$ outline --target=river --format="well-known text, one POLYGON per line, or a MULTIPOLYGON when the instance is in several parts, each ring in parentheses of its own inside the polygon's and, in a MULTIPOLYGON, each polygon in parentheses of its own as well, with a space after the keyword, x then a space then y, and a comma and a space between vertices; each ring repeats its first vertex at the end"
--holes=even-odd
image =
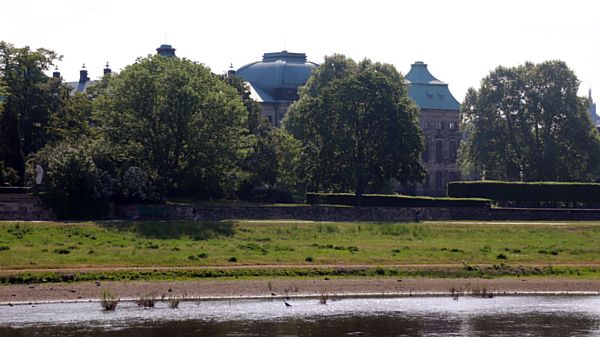
POLYGON ((329 299, 326 304, 320 304, 317 299, 289 299, 290 306, 286 306, 282 299, 258 300, 182 301, 178 309, 170 309, 166 303, 158 302, 155 308, 149 309, 140 308, 132 302, 120 302, 115 312, 104 312, 98 302, 0 306, 0 337, 60 336, 64 337, 103 336, 122 337, 145 336, 149 337, 248 336, 311 336, 324 337, 347 336, 542 336, 546 337, 583 336, 600 336, 600 296, 499 296, 492 298, 465 297, 455 299, 448 297, 358 298, 329 299))

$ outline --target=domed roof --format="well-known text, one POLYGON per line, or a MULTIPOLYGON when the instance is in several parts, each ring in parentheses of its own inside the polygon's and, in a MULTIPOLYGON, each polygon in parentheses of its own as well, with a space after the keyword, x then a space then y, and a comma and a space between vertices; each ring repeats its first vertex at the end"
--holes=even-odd
POLYGON ((297 88, 305 84, 313 69, 319 66, 315 63, 307 61, 306 53, 291 53, 284 50, 283 52, 265 53, 263 56, 263 60, 245 65, 237 70, 237 75, 251 84, 253 88, 260 96, 263 102, 292 101, 298 99, 297 88))
POLYGON ((414 100, 421 109, 459 110, 460 104, 449 91, 448 84, 441 81, 436 78, 428 71, 427 66, 424 62, 418 61, 411 65, 411 70, 405 75, 405 79, 409 86, 408 92, 410 97, 414 100))

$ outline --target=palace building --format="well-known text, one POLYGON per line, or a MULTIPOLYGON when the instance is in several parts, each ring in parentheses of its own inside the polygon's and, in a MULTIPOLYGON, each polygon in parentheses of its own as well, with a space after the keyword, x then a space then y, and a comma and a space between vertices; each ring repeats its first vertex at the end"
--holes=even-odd
MULTIPOLYGON (((447 84, 437 79, 429 72, 425 63, 416 61, 404 78, 409 86, 409 95, 417 104, 420 108, 420 125, 423 131, 425 149, 422 158, 422 164, 428 173, 424 183, 409 189, 412 194, 440 196, 444 195, 447 182, 460 179, 460 170, 457 163, 457 151, 460 140, 459 123, 459 103, 450 92, 447 84)), ((252 93, 251 97, 262 104, 262 113, 274 126, 279 127, 284 116, 292 102, 298 99, 297 89, 305 84, 312 70, 319 65, 315 63, 307 61, 306 54, 283 51, 263 54, 263 60, 246 65, 233 72, 247 82, 252 93)))

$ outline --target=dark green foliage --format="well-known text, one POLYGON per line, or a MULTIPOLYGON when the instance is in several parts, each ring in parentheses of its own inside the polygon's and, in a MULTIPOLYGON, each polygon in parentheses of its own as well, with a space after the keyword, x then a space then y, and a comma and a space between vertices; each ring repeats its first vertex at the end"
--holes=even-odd
POLYGON ((256 202, 275 203, 295 203, 295 201, 288 191, 277 189, 254 189, 247 198, 248 201, 256 202))
MULTIPOLYGON (((490 200, 484 199, 468 198, 445 198, 419 197, 399 195, 386 195, 366 194, 361 196, 361 206, 368 207, 490 207, 490 200)), ((306 204, 322 204, 345 205, 356 206, 356 199, 354 195, 349 193, 306 193, 306 204)))
POLYGON ((0 160, 4 162, 6 166, 15 169, 20 177, 24 177, 25 169, 25 157, 43 147, 50 138, 47 129, 51 116, 61 110, 65 100, 68 96, 69 89, 58 79, 48 77, 45 73, 60 57, 52 51, 41 48, 33 51, 28 47, 18 48, 4 42, 0 42, 0 96, 5 95, 3 107, 0 107, 0 160))
POLYGON ((577 96, 579 81, 571 69, 562 61, 547 61, 537 64, 529 63, 516 67, 498 67, 482 80, 479 90, 469 89, 461 109, 463 123, 462 128, 468 136, 461 144, 461 163, 468 175, 475 179, 521 181, 596 181, 600 172, 600 138, 598 132, 591 122, 586 111, 586 99, 577 96))
POLYGON ((235 263, 238 261, 236 257, 230 257, 228 260, 228 262, 235 263))
POLYGON ((307 180, 308 188, 313 190, 354 191, 358 197, 370 188, 380 186, 391 177, 403 184, 420 181, 424 175, 424 170, 418 162, 422 148, 421 132, 417 124, 418 108, 408 96, 406 85, 401 75, 390 64, 372 63, 369 59, 358 63, 342 55, 335 55, 325 58, 325 62, 313 72, 306 85, 301 91, 300 99, 291 106, 284 121, 284 128, 303 143, 301 175, 307 180))
POLYGON ((502 201, 548 201, 577 202, 596 203, 600 202, 600 184, 596 183, 571 183, 549 182, 529 182, 483 181, 465 181, 463 182, 450 182, 448 185, 448 196, 459 198, 485 198, 502 201))
POLYGON ((0 251, 6 251, 10 249, 10 247, 8 246, 0 246, 0 251))
POLYGON ((64 192, 42 192, 38 194, 43 203, 54 211, 58 219, 64 220, 87 219, 100 219, 108 217, 110 211, 108 201, 77 197, 70 197, 64 192))
POLYGON ((105 89, 100 91, 94 102, 94 109, 97 116, 98 128, 101 140, 116 151, 116 157, 135 164, 153 179, 162 178, 168 193, 190 195, 201 197, 220 197, 231 194, 236 188, 242 174, 238 164, 249 152, 252 141, 247 128, 247 113, 235 89, 230 86, 204 66, 186 59, 154 56, 140 59, 109 80, 105 89))

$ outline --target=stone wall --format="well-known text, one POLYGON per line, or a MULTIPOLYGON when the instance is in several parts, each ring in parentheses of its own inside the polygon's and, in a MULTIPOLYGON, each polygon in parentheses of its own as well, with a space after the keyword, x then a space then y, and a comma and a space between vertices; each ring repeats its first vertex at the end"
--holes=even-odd
MULTIPOLYGON (((195 218, 200 221, 211 221, 231 219, 248 219, 261 220, 276 219, 322 221, 414 221, 418 211, 422 220, 505 220, 526 221, 545 220, 568 221, 586 220, 591 221, 600 220, 600 209, 543 209, 468 207, 462 208, 404 208, 382 207, 343 207, 310 205, 299 205, 284 207, 201 207, 195 208, 190 206, 133 204, 135 205, 116 205, 111 208, 111 218, 129 220, 191 220, 195 218)), ((29 194, 0 194, 0 220, 56 220, 55 214, 44 206, 39 198, 29 194)))
POLYGON ((56 217, 53 211, 45 207, 39 198, 30 194, 0 194, 0 220, 54 220, 56 217))

